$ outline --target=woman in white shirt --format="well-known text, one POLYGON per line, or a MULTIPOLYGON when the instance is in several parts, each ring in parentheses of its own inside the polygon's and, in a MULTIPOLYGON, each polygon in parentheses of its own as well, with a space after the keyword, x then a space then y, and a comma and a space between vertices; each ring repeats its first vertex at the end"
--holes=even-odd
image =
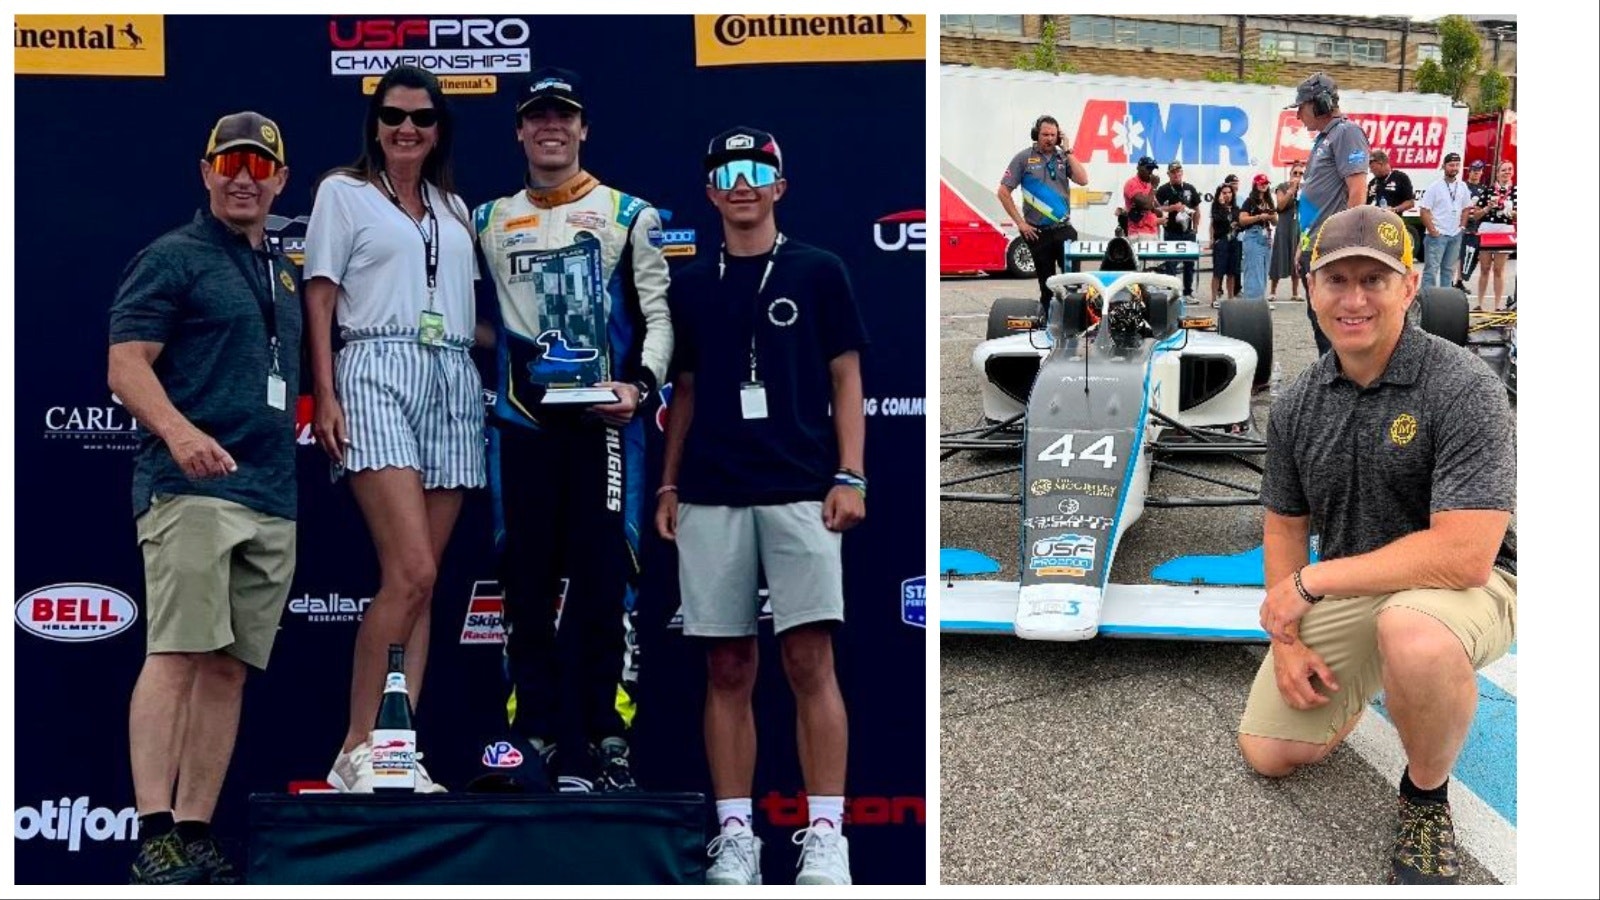
MULTIPOLYGON (((1481 223, 1478 228, 1478 235, 1490 234, 1515 232, 1518 191, 1513 180, 1515 166, 1506 160, 1498 166, 1496 180, 1478 193, 1475 208, 1469 213, 1481 223)), ((1474 309, 1497 310, 1505 297, 1503 280, 1505 264, 1509 251, 1480 251, 1477 299, 1474 309), (1494 294, 1487 304, 1485 299, 1492 272, 1494 294)))
MULTIPOLYGON (((466 205, 452 190, 450 160, 453 126, 438 80, 424 69, 403 65, 390 70, 379 82, 366 112, 364 153, 351 166, 331 172, 319 185, 307 233, 305 267, 308 348, 316 402, 315 433, 338 473, 346 472, 376 546, 382 581, 358 631, 354 654, 348 730, 328 780, 341 791, 370 792, 373 773, 370 735, 382 694, 389 644, 406 645, 406 675, 413 706, 423 684, 435 575, 462 504, 464 489, 485 485, 482 384, 467 352, 474 335, 474 240, 466 205), (331 333, 335 313, 344 347, 334 357, 331 333)), ((443 790, 417 765, 417 791, 443 790)))

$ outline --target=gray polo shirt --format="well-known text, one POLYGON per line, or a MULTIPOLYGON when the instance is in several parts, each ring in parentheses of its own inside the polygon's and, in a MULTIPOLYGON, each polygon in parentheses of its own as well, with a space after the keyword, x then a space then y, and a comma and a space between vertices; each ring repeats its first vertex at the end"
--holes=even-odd
POLYGON ((1308 161, 1298 201, 1298 221, 1304 235, 1314 238, 1314 230, 1326 218, 1348 207, 1348 189, 1344 179, 1353 174, 1369 172, 1370 147, 1363 130, 1343 116, 1336 116, 1318 135, 1308 161))
MULTIPOLYGON (((1320 535, 1320 556, 1328 559, 1362 555, 1429 526, 1432 512, 1490 509, 1514 512, 1516 496, 1515 422, 1502 383, 1483 362, 1465 349, 1408 325, 1384 373, 1369 387, 1361 388, 1340 374, 1335 353, 1327 353, 1292 382, 1272 405, 1261 497, 1264 507, 1282 516, 1311 516, 1311 533, 1320 535)), ((1515 532, 1509 528, 1494 564, 1512 573, 1516 571, 1515 532)))
POLYGON ((219 478, 192 480, 178 467, 165 444, 141 424, 133 480, 133 504, 136 518, 149 508, 152 494, 196 494, 229 500, 266 514, 292 520, 296 516, 295 426, 302 325, 299 273, 291 261, 277 253, 253 249, 244 237, 230 230, 204 209, 190 223, 156 239, 129 263, 110 311, 110 342, 147 341, 164 345, 152 368, 174 406, 195 426, 214 439, 236 460, 238 471, 219 478), (268 380, 271 364, 264 300, 273 302, 280 372, 286 383, 286 410, 277 410, 268 404, 268 380))
POLYGON ((1071 184, 1069 162, 1065 153, 1045 154, 1035 144, 1014 155, 1003 176, 1000 184, 1009 189, 1021 188, 1021 203, 1025 222, 1036 227, 1049 227, 1068 222, 1071 184))

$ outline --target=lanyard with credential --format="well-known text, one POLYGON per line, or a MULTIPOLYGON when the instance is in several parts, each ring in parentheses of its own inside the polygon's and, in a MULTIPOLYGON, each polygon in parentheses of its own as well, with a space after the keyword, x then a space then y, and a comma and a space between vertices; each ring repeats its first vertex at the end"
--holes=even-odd
POLYGON ((393 204, 402 212, 418 231, 424 244, 425 256, 425 271, 428 294, 428 309, 433 310, 438 266, 439 248, 438 222, 424 183, 420 192, 427 222, 426 228, 406 211, 400 199, 394 189, 386 172, 382 172, 380 178, 385 192, 393 204))
MULTIPOLYGON (((774 267, 774 263, 779 250, 785 241, 785 236, 780 233, 776 236, 774 245, 766 264, 751 305, 751 342, 749 351, 750 383, 758 383, 758 362, 756 344, 756 331, 759 314, 760 298, 767 284, 774 267)), ((726 250, 725 243, 719 252, 719 282, 723 280, 726 267, 726 250)))
MULTIPOLYGON (((786 238, 779 232, 776 238, 751 304, 751 341, 749 351, 749 381, 742 385, 740 394, 742 415, 746 419, 767 419, 767 407, 764 386, 758 376, 758 359, 756 343, 756 332, 758 328, 760 300, 774 267, 774 262, 786 238)), ((726 244, 719 251, 719 283, 724 279, 726 267, 726 244)))
POLYGON ((229 249, 227 254, 246 281, 257 300, 263 319, 268 340, 271 367, 268 378, 268 402, 273 408, 281 410, 286 409, 286 382, 282 376, 276 318, 276 288, 275 269, 270 251, 259 257, 265 269, 265 293, 261 288, 262 281, 260 272, 254 271, 257 255, 251 250, 252 265, 248 266, 242 262, 236 253, 229 249))

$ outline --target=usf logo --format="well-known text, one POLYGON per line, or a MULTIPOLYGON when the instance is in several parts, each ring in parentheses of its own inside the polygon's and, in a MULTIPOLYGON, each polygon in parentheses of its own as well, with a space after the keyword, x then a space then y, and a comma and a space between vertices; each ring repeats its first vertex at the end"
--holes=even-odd
POLYGON ((164 17, 159 15, 16 15, 14 21, 14 57, 17 75, 85 75, 162 77, 165 73, 164 17))

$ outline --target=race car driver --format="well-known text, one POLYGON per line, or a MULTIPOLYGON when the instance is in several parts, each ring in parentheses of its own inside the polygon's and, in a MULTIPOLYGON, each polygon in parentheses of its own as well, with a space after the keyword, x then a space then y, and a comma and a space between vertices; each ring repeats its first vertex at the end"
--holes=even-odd
POLYGON ((628 664, 625 620, 637 578, 638 512, 642 503, 644 439, 638 410, 660 384, 672 353, 667 264, 659 246, 661 217, 648 203, 602 184, 580 166, 580 149, 590 126, 577 73, 546 67, 517 95, 517 136, 529 161, 524 189, 476 209, 476 235, 495 285, 496 398, 491 417, 489 465, 505 612, 507 672, 512 683, 512 726, 541 752, 548 779, 567 789, 632 790, 624 714, 633 702, 619 685, 628 664), (569 388, 602 388, 600 401, 569 388))

